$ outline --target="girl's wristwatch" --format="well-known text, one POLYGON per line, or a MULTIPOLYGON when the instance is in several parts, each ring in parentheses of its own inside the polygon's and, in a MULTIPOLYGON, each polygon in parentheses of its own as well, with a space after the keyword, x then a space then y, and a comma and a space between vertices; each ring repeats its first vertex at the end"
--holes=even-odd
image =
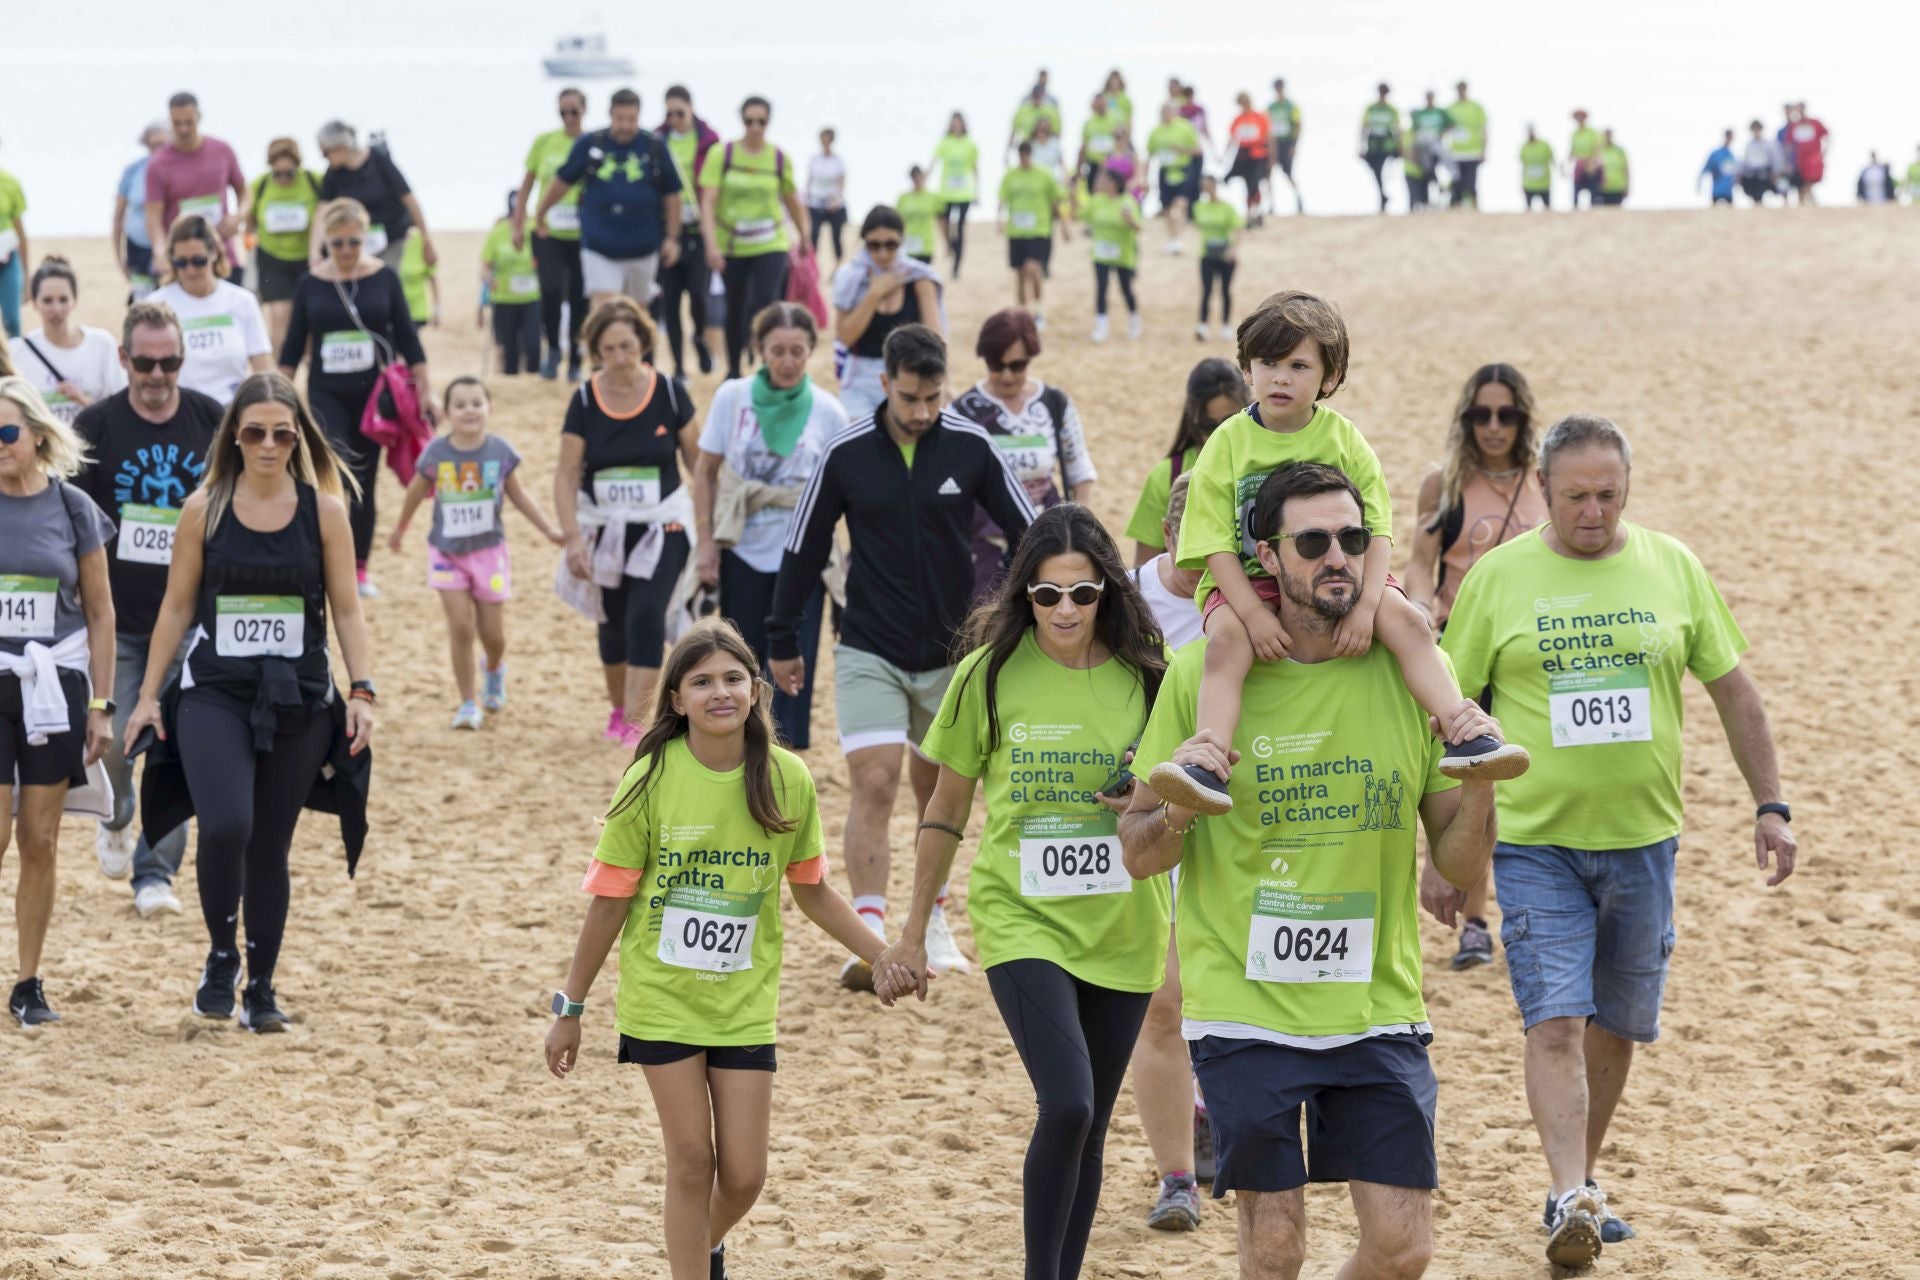
POLYGON ((556 991, 551 1002, 551 1011, 557 1017, 580 1017, 586 1007, 585 1001, 573 1001, 562 991, 556 991))

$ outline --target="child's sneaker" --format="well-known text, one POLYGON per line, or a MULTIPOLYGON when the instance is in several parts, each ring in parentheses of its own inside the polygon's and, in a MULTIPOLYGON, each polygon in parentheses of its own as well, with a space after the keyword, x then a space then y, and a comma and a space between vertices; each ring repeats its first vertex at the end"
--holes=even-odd
POLYGON ((605 740, 618 743, 623 741, 626 728, 624 709, 616 706, 610 710, 608 720, 602 736, 605 740))
POLYGON ((645 725, 629 722, 624 725, 620 738, 621 745, 627 749, 631 749, 637 746, 645 732, 645 725))
POLYGON ((1090 340, 1097 343, 1105 342, 1109 334, 1109 317, 1102 315, 1096 317, 1090 340))
POLYGON ((485 710, 495 712, 502 710, 506 700, 506 673, 504 665, 497 669, 492 669, 484 671, 484 683, 481 703, 485 710))
POLYGON ((1129 315, 1128 333, 1129 339, 1138 340, 1143 336, 1143 321, 1141 315, 1136 312, 1129 315))
POLYGON ((1172 804, 1210 816, 1224 815, 1232 811, 1233 803, 1225 784, 1210 770, 1194 765, 1182 766, 1169 761, 1155 766, 1148 778, 1148 786, 1158 797, 1172 804))
POLYGON ((1222 323, 1219 330, 1219 339, 1224 342, 1233 343, 1237 341, 1237 331, 1231 324, 1222 323))
POLYGON ((1456 779, 1482 781, 1500 781, 1519 777, 1530 768, 1530 756, 1524 747, 1502 741, 1489 735, 1482 735, 1448 747, 1439 768, 1443 775, 1456 779))
POLYGON ((480 705, 472 701, 465 701, 459 707, 452 718, 452 729, 479 730, 483 723, 483 713, 480 705))
POLYGON ((1197 322, 1195 333, 1196 339, 1203 342, 1207 340, 1212 336, 1211 331, 1205 321, 1197 322))

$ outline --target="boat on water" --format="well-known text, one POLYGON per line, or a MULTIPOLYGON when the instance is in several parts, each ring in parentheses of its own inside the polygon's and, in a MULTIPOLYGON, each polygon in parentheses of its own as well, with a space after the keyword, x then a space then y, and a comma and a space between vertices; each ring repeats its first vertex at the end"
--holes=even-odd
POLYGON ((548 75, 556 77, 583 78, 633 75, 634 65, 630 58, 608 54, 604 35, 566 37, 556 41, 553 54, 543 59, 543 64, 548 75))

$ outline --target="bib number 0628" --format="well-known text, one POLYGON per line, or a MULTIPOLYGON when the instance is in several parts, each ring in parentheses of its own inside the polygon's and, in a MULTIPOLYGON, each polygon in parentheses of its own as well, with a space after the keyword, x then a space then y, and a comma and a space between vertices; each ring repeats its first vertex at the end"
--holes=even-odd
POLYGON ((1110 843, 1102 841, 1098 843, 1067 843, 1059 845, 1045 844, 1041 851, 1041 867, 1047 876, 1105 875, 1112 869, 1113 853, 1110 843))

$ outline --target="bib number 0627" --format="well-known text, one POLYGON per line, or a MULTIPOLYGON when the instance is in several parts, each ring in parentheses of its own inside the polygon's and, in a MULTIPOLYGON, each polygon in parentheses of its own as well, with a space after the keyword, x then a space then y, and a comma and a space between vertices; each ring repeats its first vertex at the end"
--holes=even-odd
POLYGON ((750 933, 750 922, 718 921, 709 916, 688 915, 682 929, 682 942, 687 949, 716 955, 738 955, 744 942, 750 933))

